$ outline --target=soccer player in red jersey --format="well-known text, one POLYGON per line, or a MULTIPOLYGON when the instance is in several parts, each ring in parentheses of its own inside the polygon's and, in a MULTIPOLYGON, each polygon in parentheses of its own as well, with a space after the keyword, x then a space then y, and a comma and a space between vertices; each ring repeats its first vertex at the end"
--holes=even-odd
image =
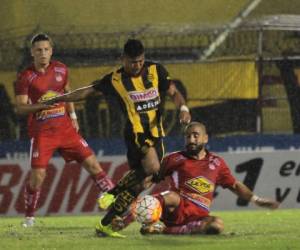
MULTIPOLYGON (((258 206, 273 209, 278 208, 279 203, 275 201, 259 197, 253 193, 248 187, 235 179, 225 161, 219 156, 208 151, 205 147, 208 141, 208 137, 205 126, 201 123, 197 122, 192 122, 185 128, 185 150, 173 153, 165 157, 161 166, 160 179, 169 178, 170 190, 154 195, 161 203, 163 210, 161 221, 165 224, 157 223, 147 225, 143 225, 141 229, 141 234, 157 234, 161 233, 168 234, 220 234, 223 230, 224 224, 221 218, 210 215, 210 209, 213 199, 214 189, 219 185, 230 190, 239 197, 252 202, 258 206)), ((130 214, 123 218, 117 218, 113 223, 115 230, 121 230, 133 221, 133 216, 130 214)))
POLYGON ((220 234, 223 230, 224 224, 221 218, 209 215, 215 189, 218 185, 228 189, 242 199, 252 202, 258 206, 271 209, 275 209, 279 206, 278 202, 268 199, 259 197, 252 192, 248 187, 235 179, 225 161, 219 156, 208 151, 205 147, 208 141, 208 137, 205 126, 201 123, 197 122, 192 122, 185 128, 185 150, 173 153, 163 159, 161 177, 171 176, 171 187, 169 191, 156 195, 163 207, 163 213, 161 219, 165 226, 163 227, 156 225, 147 225, 140 230, 143 234, 152 233, 177 234, 220 234))
POLYGON ((91 175, 100 192, 104 192, 110 190, 114 185, 103 170, 97 160, 95 155, 84 139, 79 135, 78 130, 79 129, 73 103, 67 103, 61 102, 54 105, 47 105, 40 103, 49 98, 71 91, 68 80, 68 69, 64 64, 58 61, 51 60, 53 50, 52 41, 46 34, 36 34, 31 41, 31 54, 33 58, 33 64, 19 74, 16 84, 16 106, 18 114, 25 115, 29 115, 28 128, 31 141, 30 155, 31 161, 31 168, 30 178, 25 190, 25 220, 22 226, 27 227, 34 226, 34 214, 40 193, 40 190, 46 175, 46 170, 50 159, 55 151, 57 150, 67 162, 74 160, 82 164, 91 175))

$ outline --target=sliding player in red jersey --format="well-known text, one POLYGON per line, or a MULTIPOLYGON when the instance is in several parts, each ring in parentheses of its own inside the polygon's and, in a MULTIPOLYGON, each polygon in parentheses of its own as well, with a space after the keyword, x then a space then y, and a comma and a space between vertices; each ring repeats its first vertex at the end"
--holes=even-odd
MULTIPOLYGON (((208 151, 205 147, 208 141, 208 137, 205 126, 201 123, 197 122, 192 122, 185 128, 185 150, 173 153, 165 157, 162 164, 160 176, 162 180, 166 177, 171 177, 169 183, 171 187, 168 191, 154 195, 161 203, 163 210, 161 220, 164 224, 157 223, 148 225, 143 225, 141 229, 141 234, 156 234, 160 233, 169 234, 220 234, 223 230, 224 224, 221 218, 210 215, 210 208, 213 200, 213 196, 216 186, 221 186, 228 189, 241 198, 252 202, 261 207, 275 209, 279 206, 278 202, 256 196, 248 187, 235 179, 225 161, 219 156, 208 151)), ((133 220, 130 215, 122 220, 120 219, 115 221, 115 228, 120 229, 133 220)))
POLYGON ((166 227, 160 227, 156 225, 147 225, 141 229, 141 233, 188 234, 220 234, 223 230, 224 224, 221 218, 214 216, 210 216, 210 209, 213 199, 213 194, 216 186, 221 186, 228 189, 241 198, 245 200, 250 201, 261 207, 275 209, 279 206, 278 202, 257 196, 246 186, 235 179, 225 161, 219 156, 206 150, 205 146, 208 141, 208 137, 205 126, 201 123, 197 122, 192 122, 185 128, 185 142, 186 150, 173 153, 164 158, 162 166, 162 177, 171 176, 171 190, 155 196, 161 201, 163 209, 161 220, 166 227))
POLYGON ((67 104, 63 102, 53 105, 46 105, 41 102, 53 97, 64 93, 70 91, 68 79, 68 69, 64 64, 58 61, 51 60, 52 54, 52 40, 45 34, 37 34, 32 38, 31 45, 31 54, 33 58, 33 64, 18 75, 16 86, 16 105, 18 114, 25 115, 29 115, 28 130, 31 141, 30 155, 31 161, 31 168, 30 178, 25 190, 25 220, 22 225, 26 227, 34 226, 34 214, 40 193, 40 190, 46 175, 46 170, 50 159, 55 151, 59 152, 67 162, 74 160, 82 164, 91 175, 100 192, 105 192, 113 188, 113 184, 99 164, 92 150, 78 132, 78 126, 77 119, 73 103, 67 104))

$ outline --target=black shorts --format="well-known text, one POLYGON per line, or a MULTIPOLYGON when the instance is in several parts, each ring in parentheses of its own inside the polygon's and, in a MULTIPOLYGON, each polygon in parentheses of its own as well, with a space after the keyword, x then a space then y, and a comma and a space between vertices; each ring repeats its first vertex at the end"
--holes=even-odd
POLYGON ((161 163, 163 156, 164 158, 164 151, 163 138, 158 138, 150 136, 146 136, 143 134, 138 134, 138 138, 136 142, 136 136, 132 134, 127 134, 125 137, 125 141, 127 148, 127 156, 129 167, 132 169, 140 168, 141 166, 141 161, 147 151, 149 147, 154 147, 156 151, 159 160, 161 163))

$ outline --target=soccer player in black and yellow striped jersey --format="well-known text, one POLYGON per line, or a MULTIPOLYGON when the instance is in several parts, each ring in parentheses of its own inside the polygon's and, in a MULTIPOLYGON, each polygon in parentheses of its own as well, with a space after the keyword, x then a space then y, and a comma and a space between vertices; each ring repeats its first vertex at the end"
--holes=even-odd
POLYGON ((191 119, 190 113, 183 97, 172 82, 167 71, 161 64, 148 61, 145 61, 145 57, 144 46, 140 40, 133 39, 129 39, 124 46, 122 58, 123 66, 100 79, 95 81, 89 86, 74 91, 68 94, 57 97, 47 102, 70 101, 76 101, 84 99, 96 92, 100 92, 104 95, 112 96, 118 99, 127 119, 124 135, 126 144, 128 149, 127 154, 128 162, 131 169, 127 175, 122 178, 115 188, 102 195, 99 200, 99 204, 101 208, 106 208, 110 206, 109 211, 99 223, 96 230, 102 235, 117 237, 121 235, 111 229, 111 222, 116 216, 120 216, 125 213, 132 202, 144 188, 146 184, 153 178, 160 168, 160 164, 164 151, 162 139, 165 135, 162 123, 162 109, 161 98, 165 95, 169 95, 180 110, 179 118, 182 123, 189 123, 191 119))

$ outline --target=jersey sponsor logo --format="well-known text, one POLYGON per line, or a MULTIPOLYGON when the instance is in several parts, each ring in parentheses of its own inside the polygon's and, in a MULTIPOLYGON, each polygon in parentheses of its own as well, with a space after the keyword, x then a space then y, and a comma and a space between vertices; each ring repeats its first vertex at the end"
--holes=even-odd
POLYGON ((160 103, 160 98, 158 97, 156 98, 148 101, 135 103, 135 107, 137 112, 140 113, 146 112, 148 111, 157 109, 157 108, 160 103))
POLYGON ((209 210, 211 203, 210 199, 207 198, 195 193, 182 192, 179 194, 196 204, 207 210, 209 210))
POLYGON ((59 106, 61 107, 53 108, 48 110, 44 110, 37 113, 36 114, 36 119, 39 120, 44 120, 52 118, 60 117, 65 115, 65 107, 63 106, 59 106))
MULTIPOLYGON (((58 106, 53 108, 40 111, 41 112, 37 112, 35 116, 37 120, 46 120, 46 119, 59 117, 65 115, 65 107, 63 106, 58 106)), ((39 98, 38 102, 40 102, 45 101, 57 96, 60 93, 58 93, 54 91, 47 91, 46 93, 39 98)))
POLYGON ((159 97, 159 93, 157 89, 153 88, 143 91, 135 91, 129 92, 129 96, 132 101, 135 102, 139 102, 148 101, 156 98, 159 97))
POLYGON ((59 94, 60 93, 50 90, 48 91, 39 98, 38 102, 40 102, 48 100, 59 95, 59 94))
POLYGON ((213 192, 214 188, 214 184, 204 177, 202 176, 200 176, 189 180, 185 182, 186 185, 196 191, 201 194, 205 194, 211 192, 213 192))

